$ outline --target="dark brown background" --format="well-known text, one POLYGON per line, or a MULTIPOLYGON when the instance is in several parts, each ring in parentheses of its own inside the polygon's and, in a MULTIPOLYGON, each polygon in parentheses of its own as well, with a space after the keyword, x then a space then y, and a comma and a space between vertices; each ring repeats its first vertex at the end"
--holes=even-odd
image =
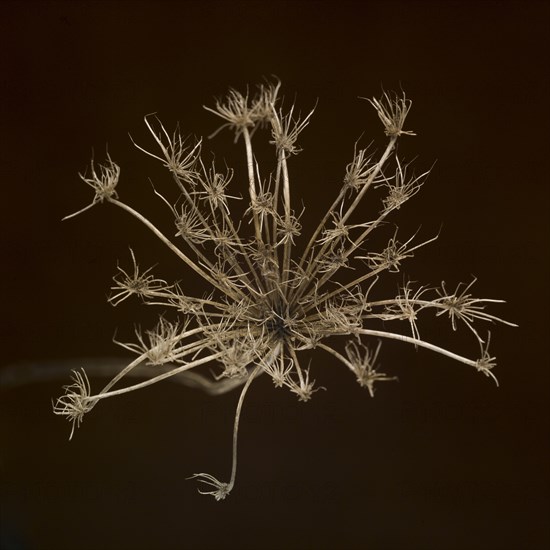
MULTIPOLYGON (((243 413, 237 487, 223 504, 196 494, 196 484, 185 477, 200 470, 224 477, 229 474, 230 434, 236 395, 213 398, 168 383, 103 403, 88 417, 72 442, 67 442, 68 424, 51 413, 51 398, 59 394, 63 379, 2 389, 0 411, 2 549, 62 550, 258 549, 539 549, 548 545, 548 304, 548 3, 531 2, 66 2, 1 2, 1 154, 2 364, 119 354, 111 339, 115 329, 129 337, 135 317, 147 323, 152 311, 128 304, 114 310, 104 301, 118 257, 127 260, 129 243, 144 264, 159 262, 157 274, 184 280, 190 290, 196 284, 140 226, 114 207, 98 207, 74 220, 61 223, 60 218, 86 204, 91 195, 76 175, 87 165, 92 149, 100 160, 108 142, 111 155, 122 167, 121 196, 155 216, 163 212, 152 199, 148 177, 164 186, 163 174, 131 145, 128 132, 144 143, 143 115, 156 111, 169 127, 179 120, 185 132, 208 135, 218 124, 201 106, 231 86, 241 88, 273 73, 282 79, 285 92, 305 110, 319 100, 317 111, 301 142, 304 150, 292 166, 295 197, 307 204, 305 219, 314 220, 333 197, 358 136, 382 146, 380 122, 360 96, 378 96, 381 89, 403 88, 415 102, 408 124, 419 136, 403 139, 403 153, 424 168, 437 161, 424 190, 399 213, 398 222, 409 233, 419 227, 426 238, 441 229, 440 239, 407 264, 411 279, 434 284, 479 278, 474 293, 508 300, 493 310, 520 324, 520 328, 494 327, 492 340, 501 387, 460 364, 397 344, 383 346, 383 370, 399 375, 400 383, 381 386, 373 400, 335 363, 319 355, 313 365, 316 378, 328 388, 306 406, 262 379, 251 391, 243 413)), ((425 336, 475 356, 477 349, 435 323, 426 323, 425 336)), ((230 135, 221 135, 208 145, 235 165, 230 135)))

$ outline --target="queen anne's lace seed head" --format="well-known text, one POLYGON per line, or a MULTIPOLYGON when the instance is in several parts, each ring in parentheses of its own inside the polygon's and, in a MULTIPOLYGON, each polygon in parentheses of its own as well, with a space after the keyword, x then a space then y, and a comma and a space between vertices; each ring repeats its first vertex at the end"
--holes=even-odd
POLYGON ((54 405, 54 412, 72 421, 71 435, 82 419, 101 399, 117 396, 174 377, 215 396, 241 386, 234 420, 231 478, 226 483, 205 472, 192 476, 208 488, 200 491, 222 501, 235 488, 238 426, 245 396, 255 378, 261 375, 270 377, 275 387, 290 391, 301 402, 312 400, 320 388, 313 378, 314 361, 305 368, 302 364, 304 350, 324 357, 324 365, 342 364, 372 396, 379 382, 396 380, 395 376, 378 371, 379 342, 373 349, 372 340, 393 339, 436 352, 494 378, 495 359, 473 324, 502 321, 484 309, 499 300, 473 298, 470 293, 471 283, 448 293, 443 282, 440 289, 404 284, 396 294, 386 294, 378 280, 403 269, 404 262, 437 237, 413 245, 414 235, 402 241, 384 232, 396 212, 419 190, 427 172, 417 178, 397 156, 396 139, 414 133, 403 128, 412 102, 404 96, 387 93, 379 100, 371 100, 389 138, 386 148, 377 155, 355 145, 341 187, 313 233, 302 240, 302 225, 292 203, 292 156, 299 152, 314 111, 304 117, 296 116, 294 106, 284 110, 279 100, 280 82, 262 84, 252 96, 234 90, 207 109, 223 121, 220 129, 229 129, 244 146, 244 159, 237 161, 235 175, 230 168, 222 172, 202 159, 202 141, 182 137, 178 130, 170 135, 159 121, 149 116, 144 119, 158 153, 136 146, 167 169, 177 194, 173 200, 160 183, 154 193, 171 219, 161 218, 158 226, 119 198, 116 191, 121 169, 110 159, 81 178, 94 190, 93 201, 78 214, 98 203, 110 203, 134 217, 184 264, 176 282, 169 283, 140 268, 132 250, 132 269, 118 269, 110 301, 115 305, 135 296, 149 305, 161 308, 157 326, 147 330, 136 329, 136 342, 120 344, 136 357, 98 393, 93 394, 85 373, 75 372, 72 383, 54 405), (436 345, 420 331, 423 314, 430 311, 437 316, 448 315, 455 330, 461 323, 471 330, 481 347, 481 357, 475 361, 436 345), (372 219, 364 216, 367 191, 378 186, 386 191, 372 219), (149 365, 150 378, 122 388, 119 382, 141 364, 149 365), (273 146, 272 163, 257 160, 255 146, 258 138, 273 146), (200 279, 209 289, 190 295, 197 286, 191 277, 200 279), (235 214, 235 199, 242 198, 248 190, 247 203, 235 214), (172 222, 177 230, 171 239, 162 230, 172 222), (381 234, 386 246, 374 245, 373 234, 381 234), (338 344, 343 336, 348 344, 338 344))

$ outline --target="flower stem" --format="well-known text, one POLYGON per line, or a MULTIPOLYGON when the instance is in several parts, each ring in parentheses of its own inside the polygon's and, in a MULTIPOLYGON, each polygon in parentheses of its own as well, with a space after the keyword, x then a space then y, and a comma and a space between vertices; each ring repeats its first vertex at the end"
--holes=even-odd
POLYGON ((435 345, 416 338, 394 333, 369 329, 356 329, 356 333, 372 336, 397 340, 417 346, 425 348, 470 366, 477 367, 477 361, 466 358, 435 345))
MULTIPOLYGON (((99 394, 94 396, 90 396, 90 400, 96 401, 102 399, 130 392, 148 386, 195 367, 209 362, 218 358, 225 353, 222 351, 200 359, 196 360, 150 379, 137 384, 116 390, 106 392, 104 390, 99 394)), ((138 359, 143 360, 143 358, 141 357, 132 362, 135 363, 138 359)))
POLYGON ((245 396, 252 382, 260 370, 262 365, 258 365, 251 373, 241 392, 237 406, 234 422, 233 437, 232 462, 231 477, 228 486, 228 491, 231 491, 235 484, 237 467, 237 455, 238 433, 240 415, 244 401, 245 396))
POLYGON ((203 278, 225 294, 237 299, 238 288, 228 288, 220 284, 212 277, 203 270, 177 247, 155 226, 141 214, 126 204, 110 197, 109 202, 125 210, 135 217, 145 225, 171 250, 182 260, 203 278))

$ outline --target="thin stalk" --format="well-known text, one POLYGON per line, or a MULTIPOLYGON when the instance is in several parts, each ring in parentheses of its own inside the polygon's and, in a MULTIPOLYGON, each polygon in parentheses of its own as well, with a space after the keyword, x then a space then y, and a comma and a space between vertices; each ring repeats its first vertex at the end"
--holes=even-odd
MULTIPOLYGON (((139 355, 136 359, 129 364, 121 371, 108 383, 104 387, 101 391, 101 393, 108 391, 112 387, 127 374, 147 358, 148 350, 139 355)), ((192 329, 178 336, 176 340, 182 340, 198 333, 203 332, 203 327, 197 327, 199 328, 192 329)), ((191 343, 181 349, 185 349, 190 347, 196 345, 196 341, 191 343)), ((123 344, 121 345, 130 351, 136 351, 123 344)))
MULTIPOLYGON (((358 278, 323 297, 324 298, 315 304, 315 305, 336 295, 343 291, 348 289, 387 269, 387 266, 381 266, 358 278)), ((384 212, 373 225, 366 229, 353 245, 346 252, 344 256, 346 257, 358 248, 362 242, 366 237, 384 218, 389 212, 384 212)), ((408 250, 403 250, 401 259, 403 259, 419 248, 436 240, 439 236, 436 236, 408 250)), ((326 273, 317 284, 314 291, 316 291, 330 280, 335 271, 326 273)), ((309 296, 313 293, 313 289, 308 295, 309 296)), ((311 307, 306 309, 306 311, 312 308, 311 307)))
POLYGON ((236 299, 242 292, 236 287, 228 288, 218 283, 215 279, 211 277, 178 248, 159 230, 148 220, 138 212, 124 203, 112 198, 108 198, 109 202, 125 210, 135 217, 150 229, 165 245, 198 274, 223 293, 236 299))
POLYGON ((300 382, 300 386, 303 387, 305 386, 305 380, 303 374, 303 372, 300 366, 298 358, 293 346, 289 346, 289 350, 291 355, 294 362, 294 365, 300 382))
POLYGON ((313 302, 302 310, 305 314, 312 309, 317 307, 321 304, 343 292, 348 290, 370 278, 378 275, 378 274, 386 269, 386 267, 380 267, 376 269, 369 272, 364 275, 359 277, 351 282, 341 286, 333 291, 329 293, 324 295, 317 300, 313 302))
POLYGON ((459 355, 435 345, 416 338, 394 333, 383 331, 368 329, 356 329, 354 333, 396 340, 425 348, 450 358, 457 361, 473 367, 478 367, 478 362, 459 355))
POLYGON ((316 346, 328 352, 338 359, 347 366, 353 371, 353 366, 350 361, 338 352, 326 344, 320 343, 316 346))
MULTIPOLYGON (((291 223, 291 211, 290 186, 287 161, 284 151, 282 149, 279 154, 282 155, 283 191, 285 218, 286 227, 289 228, 291 223)), ((283 283, 285 287, 288 280, 292 247, 292 237, 285 239, 283 251, 283 270, 281 274, 283 283)))
MULTIPOLYGON (((249 185, 249 193, 252 206, 256 203, 257 197, 255 185, 254 168, 254 158, 253 154, 250 134, 247 127, 244 127, 243 133, 246 150, 249 185)), ((258 242, 262 242, 262 238, 260 226, 257 214, 253 207, 252 210, 256 238, 258 242)))
MULTIPOLYGON (((378 176, 389 156, 394 149, 397 137, 392 137, 389 142, 383 154, 370 175, 368 180, 357 195, 355 199, 341 218, 341 222, 345 223, 359 204, 367 191, 378 176)), ((317 274, 320 266, 320 260, 326 252, 329 242, 325 242, 321 247, 318 253, 310 259, 304 278, 304 282, 295 291, 294 296, 302 296, 304 292, 317 274)), ((320 233, 330 214, 329 210, 315 232, 316 236, 320 233)), ((368 228, 363 233, 360 238, 361 242, 372 229, 368 228)), ((309 252, 307 249, 300 265, 303 266, 303 260, 308 257, 309 252)), ((328 279, 335 272, 329 272, 331 275, 325 274, 324 279, 328 279)), ((308 246, 310 249, 313 244, 310 239, 308 246)))
POLYGON ((106 392, 103 390, 99 394, 89 397, 88 400, 95 402, 106 398, 124 394, 146 387, 173 376, 179 373, 184 372, 198 366, 210 362, 220 357, 225 353, 222 351, 206 357, 196 360, 150 379, 137 384, 120 389, 106 392))
POLYGON ((280 155, 278 155, 276 172, 274 189, 273 196, 273 209, 276 215, 273 215, 272 226, 272 240, 271 244, 274 248, 276 242, 277 230, 277 222, 278 202, 279 196, 280 182, 282 167, 281 168, 282 162, 280 155))
POLYGON ((237 406, 234 422, 233 435, 232 458, 232 464, 231 475, 228 487, 228 492, 231 491, 234 486, 236 480, 237 464, 237 454, 238 432, 240 416, 245 396, 251 384, 261 369, 259 364, 251 373, 241 392, 237 406))

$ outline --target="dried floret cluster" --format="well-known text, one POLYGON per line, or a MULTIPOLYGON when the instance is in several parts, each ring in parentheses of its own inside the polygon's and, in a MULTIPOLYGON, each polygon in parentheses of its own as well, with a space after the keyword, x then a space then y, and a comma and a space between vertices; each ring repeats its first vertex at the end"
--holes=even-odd
POLYGON ((137 356, 98 393, 92 393, 85 371, 75 372, 72 383, 54 405, 54 413, 64 415, 72 424, 71 436, 86 414, 103 399, 129 392, 177 375, 215 395, 241 386, 234 423, 231 477, 227 483, 205 473, 194 474, 217 500, 225 498, 235 486, 238 424, 245 395, 254 379, 262 374, 269 376, 276 387, 287 388, 302 401, 308 401, 319 388, 300 356, 303 351, 315 349, 347 367, 372 397, 377 383, 396 379, 376 368, 382 339, 397 340, 434 351, 469 366, 494 379, 495 358, 488 352, 488 338, 482 338, 473 323, 503 321, 485 310, 486 305, 500 300, 474 298, 469 292, 473 282, 448 291, 443 283, 440 288, 415 287, 409 282, 403 283, 395 297, 376 297, 379 278, 387 272, 400 272, 402 262, 434 238, 414 245, 414 235, 401 243, 396 231, 381 250, 366 250, 367 239, 420 190, 428 172, 416 176, 397 154, 397 140, 415 134, 404 127, 411 103, 404 95, 384 93, 380 99, 368 100, 380 118, 387 138, 386 146, 379 154, 355 147, 337 196, 311 236, 297 248, 301 230, 300 217, 292 207, 289 165, 299 151, 298 137, 309 124, 313 111, 301 118, 292 107, 285 111, 279 96, 280 82, 261 84, 253 96, 232 90, 209 111, 218 116, 236 140, 244 143, 243 186, 247 191, 246 223, 238 223, 229 206, 239 196, 230 194, 233 172, 203 161, 202 141, 182 138, 178 130, 171 135, 155 117, 144 118, 156 147, 154 152, 136 144, 140 150, 162 163, 172 175, 179 196, 175 202, 154 191, 172 213, 175 237, 170 238, 144 216, 117 196, 120 168, 108 157, 105 165, 92 165, 89 175, 80 176, 94 190, 93 202, 70 218, 101 202, 119 207, 141 222, 191 270, 212 286, 207 296, 188 296, 180 283, 169 283, 140 268, 131 250, 132 268, 118 268, 110 300, 114 306, 134 296, 163 308, 156 328, 136 332, 137 342, 120 344, 137 356), (480 344, 480 357, 469 359, 422 339, 417 323, 419 312, 431 309, 437 316, 448 315, 455 330, 462 321, 480 344), (359 207, 370 189, 380 187, 384 191, 379 212, 372 220, 359 219, 359 207), (275 155, 271 167, 258 164, 252 142, 266 135, 275 155), (140 364, 150 365, 151 377, 141 382, 114 390, 114 386, 140 364), (378 330, 379 321, 404 323, 405 331, 378 330), (340 270, 354 266, 354 275, 343 281, 340 270), (334 336, 348 338, 342 348, 335 347, 334 336), (220 370, 212 376, 213 364, 220 370))

